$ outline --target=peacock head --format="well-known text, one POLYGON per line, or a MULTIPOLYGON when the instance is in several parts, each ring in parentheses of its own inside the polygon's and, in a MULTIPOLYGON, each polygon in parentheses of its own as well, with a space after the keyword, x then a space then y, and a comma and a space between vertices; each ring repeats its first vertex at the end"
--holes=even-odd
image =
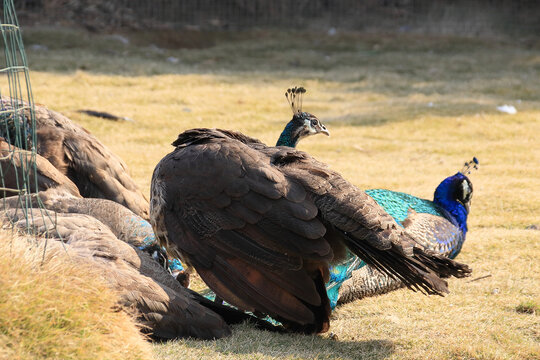
POLYGON ((315 135, 320 133, 329 136, 330 134, 325 125, 314 115, 310 113, 302 111, 302 100, 303 94, 307 91, 302 87, 295 87, 288 89, 285 95, 291 107, 293 114, 292 120, 287 124, 280 137, 276 145, 279 146, 284 146, 295 147, 299 140, 308 136, 315 135))
POLYGON ((457 173, 445 179, 435 190, 434 201, 445 207, 451 206, 452 202, 462 205, 468 215, 469 212, 473 193, 473 187, 472 183, 468 177, 472 170, 478 169, 479 161, 475 156, 471 161, 466 162, 463 169, 457 173))

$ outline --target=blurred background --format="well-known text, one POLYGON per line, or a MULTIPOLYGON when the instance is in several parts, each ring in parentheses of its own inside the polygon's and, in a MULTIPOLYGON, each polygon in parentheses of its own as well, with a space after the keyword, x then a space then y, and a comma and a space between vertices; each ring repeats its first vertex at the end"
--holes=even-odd
POLYGON ((361 1, 349 0, 178 0, 157 0, 153 1, 137 0, 17 0, 16 4, 19 16, 24 24, 81 26, 93 31, 108 30, 115 28, 140 29, 188 29, 211 30, 234 30, 267 27, 279 27, 299 30, 306 29, 337 28, 369 32, 405 32, 440 35, 495 36, 529 36, 540 33, 540 2, 533 0, 368 0, 361 1))

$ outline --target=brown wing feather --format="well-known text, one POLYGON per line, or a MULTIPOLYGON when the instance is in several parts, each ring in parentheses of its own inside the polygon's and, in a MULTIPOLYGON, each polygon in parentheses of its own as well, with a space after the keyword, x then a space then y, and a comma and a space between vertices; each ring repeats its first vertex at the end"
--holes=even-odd
POLYGON ((450 260, 423 247, 398 225, 390 215, 363 191, 348 182, 338 174, 305 153, 289 148, 269 148, 264 151, 272 156, 272 162, 281 168, 283 173, 301 183, 309 192, 320 211, 321 217, 331 226, 339 230, 346 246, 366 262, 389 275, 402 281, 411 289, 439 295, 448 292, 447 282, 440 277, 454 276, 459 277, 468 276, 471 271, 467 266, 450 260))
POLYGON ((322 282, 322 277, 316 278, 314 269, 306 269, 303 262, 310 258, 325 266, 333 257, 332 249, 324 239, 325 227, 316 217, 318 210, 299 184, 287 180, 280 171, 270 164, 265 155, 235 140, 223 136, 222 141, 195 144, 180 147, 161 161, 154 172, 152 198, 153 225, 157 227, 156 232, 166 236, 165 245, 174 245, 216 293, 227 301, 246 310, 261 311, 298 326, 316 323, 320 332, 328 322, 329 310, 322 299, 321 289, 315 282, 322 282))
MULTIPOLYGON (((81 197, 78 189, 73 182, 59 171, 46 159, 36 154, 34 160, 31 153, 9 144, 2 138, 0 138, 0 164, 2 171, 3 182, 2 186, 11 189, 17 189, 22 187, 23 175, 29 178, 29 190, 32 192, 43 191, 52 188, 60 188, 74 196, 81 197), (29 166, 35 161, 36 167, 36 179, 32 176, 33 172, 29 166)), ((8 196, 15 194, 14 192, 7 192, 3 195, 8 196)))
POLYGON ((154 236, 153 232, 149 224, 139 216, 124 206, 111 200, 95 198, 76 198, 60 192, 49 190, 38 194, 43 205, 47 209, 61 213, 74 213, 90 215, 106 225, 113 233, 117 238, 130 244, 137 247, 145 245, 146 241, 154 236))
POLYGON ((38 143, 37 150, 40 155, 46 158, 58 169, 75 183, 84 197, 95 197, 109 199, 119 203, 129 208, 141 217, 148 219, 148 201, 136 185, 129 175, 126 164, 95 137, 86 130, 61 114, 50 110, 42 106, 35 106, 35 113, 38 143))
POLYGON ((464 240, 464 235, 458 226, 445 218, 425 213, 418 213, 410 208, 407 218, 403 222, 404 229, 412 238, 422 246, 448 257, 458 246, 458 244, 464 240))

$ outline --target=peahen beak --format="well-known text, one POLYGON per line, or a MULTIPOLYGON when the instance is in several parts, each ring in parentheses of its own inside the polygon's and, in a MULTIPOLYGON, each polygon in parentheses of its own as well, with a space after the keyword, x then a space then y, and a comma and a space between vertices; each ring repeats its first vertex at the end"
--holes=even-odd
POLYGON ((327 135, 325 136, 330 136, 330 134, 327 128, 321 123, 315 127, 318 133, 321 133, 327 135))

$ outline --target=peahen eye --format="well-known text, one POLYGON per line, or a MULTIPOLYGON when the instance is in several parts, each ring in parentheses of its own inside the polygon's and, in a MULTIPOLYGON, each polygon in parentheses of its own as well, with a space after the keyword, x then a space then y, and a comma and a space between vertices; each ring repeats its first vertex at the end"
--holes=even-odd
POLYGON ((317 119, 312 119, 311 122, 312 125, 315 126, 319 124, 317 123, 319 123, 317 119))

